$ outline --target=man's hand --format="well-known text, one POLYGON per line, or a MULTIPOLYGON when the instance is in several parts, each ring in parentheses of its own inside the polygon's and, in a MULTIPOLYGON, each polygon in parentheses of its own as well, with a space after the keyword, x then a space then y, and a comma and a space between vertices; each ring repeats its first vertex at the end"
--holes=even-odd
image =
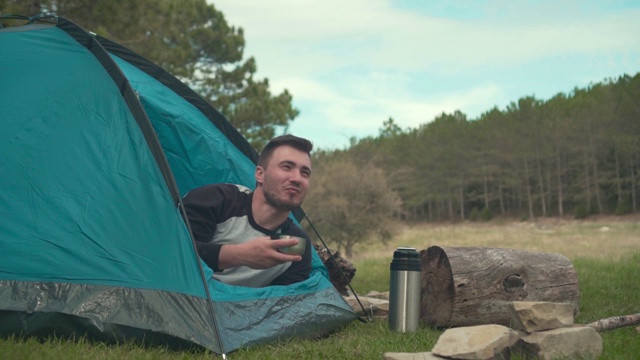
POLYGON ((301 261, 302 257, 298 255, 283 254, 277 250, 281 247, 292 246, 298 244, 298 239, 280 239, 274 240, 268 237, 259 237, 240 244, 226 244, 222 246, 220 251, 218 265, 219 269, 225 269, 244 265, 256 269, 265 269, 287 262, 294 262, 301 261))

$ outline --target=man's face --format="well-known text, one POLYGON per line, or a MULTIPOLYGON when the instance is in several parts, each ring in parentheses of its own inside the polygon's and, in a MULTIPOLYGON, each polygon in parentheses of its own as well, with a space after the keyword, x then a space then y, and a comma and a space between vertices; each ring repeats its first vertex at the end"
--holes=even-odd
POLYGON ((290 146, 284 145, 275 149, 265 169, 260 166, 256 167, 256 179, 258 183, 262 185, 263 193, 268 204, 275 208, 283 210, 291 210, 299 206, 303 201, 310 185, 311 167, 311 162, 307 153, 298 150, 290 146))

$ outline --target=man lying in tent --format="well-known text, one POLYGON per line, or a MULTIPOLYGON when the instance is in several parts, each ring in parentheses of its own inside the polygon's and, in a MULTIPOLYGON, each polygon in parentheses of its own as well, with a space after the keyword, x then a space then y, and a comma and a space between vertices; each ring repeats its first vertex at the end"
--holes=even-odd
POLYGON ((213 184, 194 189, 185 195, 183 202, 200 258, 214 271, 214 278, 227 284, 251 287, 261 287, 271 285, 286 285, 305 280, 309 277, 311 266, 311 248, 308 235, 289 217, 291 211, 303 202, 310 184, 311 168, 310 153, 313 145, 309 140, 291 135, 284 135, 273 139, 261 151, 255 171, 256 188, 253 192, 244 186, 231 184, 213 184), (305 246, 301 256, 284 253, 282 249, 288 247, 300 247, 305 246), (301 238, 282 238, 285 234, 301 238), (297 243, 304 240, 304 244, 297 243))

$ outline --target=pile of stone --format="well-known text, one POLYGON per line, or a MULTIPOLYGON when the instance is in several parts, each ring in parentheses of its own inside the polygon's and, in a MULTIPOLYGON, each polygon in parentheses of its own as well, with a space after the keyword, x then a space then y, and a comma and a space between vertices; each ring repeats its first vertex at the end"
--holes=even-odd
POLYGON ((384 353, 384 360, 468 359, 508 359, 514 354, 525 358, 548 359, 566 358, 597 359, 602 353, 603 347, 601 335, 592 327, 574 324, 574 305, 565 303, 541 302, 511 302, 512 327, 491 324, 452 328, 445 331, 437 341, 431 352, 413 353, 384 353))

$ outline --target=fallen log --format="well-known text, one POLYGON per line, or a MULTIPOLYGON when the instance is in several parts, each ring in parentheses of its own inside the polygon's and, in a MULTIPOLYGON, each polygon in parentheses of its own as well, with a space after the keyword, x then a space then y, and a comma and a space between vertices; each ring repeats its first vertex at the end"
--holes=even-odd
POLYGON ((580 295, 577 274, 568 258, 559 254, 531 252, 513 249, 474 247, 445 247, 433 246, 420 252, 422 267, 422 282, 421 319, 425 324, 437 327, 469 326, 487 324, 497 324, 509 326, 512 319, 508 304, 514 301, 546 301, 574 304, 574 317, 578 309, 580 295))
POLYGON ((640 324, 640 313, 635 314, 611 317, 602 319, 586 325, 593 328, 597 331, 600 332, 616 329, 622 327, 630 326, 640 324))

